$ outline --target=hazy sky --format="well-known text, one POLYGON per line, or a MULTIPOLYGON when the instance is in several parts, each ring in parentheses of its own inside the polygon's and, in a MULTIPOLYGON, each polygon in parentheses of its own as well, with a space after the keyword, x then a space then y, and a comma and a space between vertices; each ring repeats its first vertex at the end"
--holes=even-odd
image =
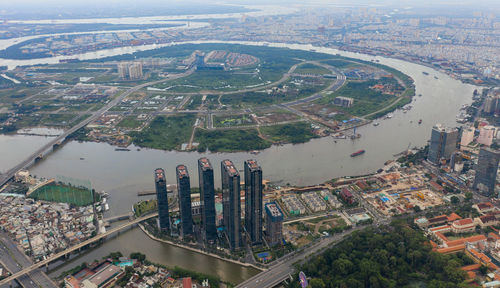
POLYGON ((197 9, 200 10, 208 6, 216 4, 264 5, 273 4, 282 5, 303 4, 316 5, 375 6, 414 7, 435 8, 446 6, 446 9, 452 10, 453 8, 464 9, 465 6, 472 11, 478 10, 496 12, 500 15, 500 0, 204 0, 206 1, 198 0, 0 0, 0 14, 6 16, 15 14, 29 16, 30 13, 34 17, 42 17, 49 13, 65 12, 64 15, 80 14, 80 15, 96 13, 100 14, 111 13, 117 13, 130 14, 130 11, 139 14, 143 13, 149 15, 157 13, 163 13, 170 8, 173 11, 182 7, 184 14, 189 12, 189 8, 193 6, 193 11, 197 9))
POLYGON ((202 5, 207 3, 214 4, 272 4, 285 4, 294 3, 301 4, 312 3, 319 4, 317 3, 332 4, 338 3, 347 4, 353 4, 357 3, 362 4, 378 4, 382 3, 387 4, 400 4, 419 5, 424 4, 428 5, 437 4, 466 5, 476 5, 480 4, 485 5, 500 6, 500 0, 355 0, 351 1, 347 0, 264 0, 235 0, 219 1, 213 0, 209 1, 185 0, 144 0, 140 1, 134 0, 42 0, 16 0, 12 1, 8 0, 0 0, 0 2, 4 2, 0 6, 6 6, 33 5, 42 5, 46 6, 51 5, 62 5, 66 6, 79 5, 77 6, 86 5, 90 6, 101 5, 112 5, 135 4, 145 5, 155 3, 157 3, 163 6, 172 4, 173 5, 193 3, 198 5, 202 5))

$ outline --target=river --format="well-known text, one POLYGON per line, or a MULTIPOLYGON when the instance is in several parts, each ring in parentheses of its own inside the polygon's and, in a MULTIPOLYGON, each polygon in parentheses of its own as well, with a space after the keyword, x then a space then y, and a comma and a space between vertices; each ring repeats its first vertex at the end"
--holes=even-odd
MULTIPOLYGON (((465 84, 431 68, 399 60, 340 51, 334 49, 313 47, 309 45, 238 42, 229 43, 264 45, 318 51, 366 60, 378 59, 381 63, 395 68, 411 76, 415 81, 417 95, 412 103, 413 109, 406 113, 400 110, 393 112, 393 119, 379 120, 380 126, 367 125, 358 129, 362 137, 356 140, 337 140, 336 144, 331 137, 315 139, 307 143, 296 145, 273 146, 257 155, 246 153, 208 153, 164 151, 145 149, 138 150, 132 146, 129 152, 115 151, 115 147, 102 143, 88 143, 70 142, 34 167, 31 172, 37 176, 50 177, 61 175, 90 180, 97 191, 104 190, 109 193, 110 211, 108 216, 126 213, 130 210, 131 205, 139 199, 136 195, 138 191, 154 189, 153 176, 153 168, 160 167, 166 168, 167 182, 175 183, 175 166, 183 162, 191 173, 192 186, 198 186, 196 162, 199 157, 206 156, 211 160, 215 170, 215 178, 218 186, 220 177, 219 162, 227 158, 232 160, 239 169, 243 169, 243 161, 254 157, 263 168, 264 178, 277 183, 289 183, 295 185, 308 185, 322 182, 339 176, 356 175, 373 172, 380 168, 387 159, 394 159, 393 155, 413 146, 424 146, 430 137, 431 127, 437 123, 456 126, 455 117, 462 105, 471 103, 474 86, 465 84), (354 158, 348 156, 353 152, 361 149, 367 150, 364 155, 354 158), (420 125, 416 124, 420 118, 424 122, 420 125), (429 72, 427 76, 421 72, 429 72)), ((254 270, 153 241, 136 228, 108 241, 100 247, 66 264, 59 270, 71 268, 82 262, 100 258, 108 252, 118 250, 125 252, 139 250, 146 254, 152 261, 219 275, 222 279, 237 283, 257 272, 254 270)), ((0 169, 4 171, 22 159, 22 155, 43 144, 46 138, 31 136, 0 136, 0 151, 10 151, 3 154, 0 169)), ((209 42, 226 43, 218 41, 209 42)))

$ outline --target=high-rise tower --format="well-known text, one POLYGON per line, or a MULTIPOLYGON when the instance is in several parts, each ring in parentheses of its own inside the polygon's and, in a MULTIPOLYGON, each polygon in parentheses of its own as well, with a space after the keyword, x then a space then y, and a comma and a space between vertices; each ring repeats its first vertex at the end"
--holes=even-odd
POLYGON ((213 170, 212 166, 210 162, 207 158, 200 158, 198 161, 199 183, 201 202, 202 212, 201 210, 202 220, 202 230, 203 236, 206 241, 210 243, 214 243, 217 238, 216 223, 215 225, 216 217, 215 202, 214 181, 214 177, 213 170))
POLYGON ((192 217, 191 204, 191 196, 190 179, 188 171, 185 165, 178 165, 176 168, 176 172, 178 195, 180 212, 181 224, 181 232, 184 237, 193 233, 192 217))
POLYGON ((456 149, 457 140, 458 136, 458 130, 455 128, 451 128, 445 127, 437 123, 432 129, 431 139, 427 159, 434 164, 438 164, 441 159, 443 158, 448 160, 456 149))
POLYGON ((262 174, 262 170, 255 160, 247 160, 244 164, 244 172, 245 182, 244 186, 245 190, 245 227, 246 231, 250 237, 252 244, 258 244, 262 242, 262 231, 263 193, 262 174))
POLYGON ((478 162, 475 169, 476 173, 473 185, 473 188, 479 191, 481 195, 490 196, 494 196, 498 167, 500 160, 500 152, 489 148, 481 148, 479 154, 478 158, 478 162))
POLYGON ((231 249, 235 249, 241 247, 241 215, 240 192, 240 176, 238 171, 230 160, 223 160, 221 163, 222 191, 223 197, 223 216, 225 231, 228 238, 231 249))
POLYGON ((168 231, 170 227, 169 214, 168 200, 166 182, 165 173, 162 168, 156 168, 155 171, 155 181, 156 193, 158 204, 158 212, 159 226, 160 230, 164 231, 168 231))

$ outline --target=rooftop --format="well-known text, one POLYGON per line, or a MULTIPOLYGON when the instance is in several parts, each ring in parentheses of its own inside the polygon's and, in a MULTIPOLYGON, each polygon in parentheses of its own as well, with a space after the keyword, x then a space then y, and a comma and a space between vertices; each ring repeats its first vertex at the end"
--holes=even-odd
POLYGON ((258 170, 262 169, 258 165, 256 161, 256 160, 251 159, 244 162, 246 162, 246 163, 250 169, 251 170, 258 170))
POLYGON ((202 169, 204 171, 209 170, 213 170, 212 166, 208 158, 203 157, 198 160, 199 165, 202 169))
POLYGON ((187 167, 185 165, 181 164, 176 167, 177 175, 180 178, 189 177, 188 170, 187 172, 187 167))
POLYGON ((122 271, 118 266, 112 265, 108 265, 103 269, 98 272, 91 277, 90 276, 89 281, 99 287, 110 279, 118 274, 122 271))
POLYGON ((458 131, 457 128, 448 127, 441 124, 436 124, 433 128, 433 130, 436 130, 440 132, 450 133, 453 132, 458 131))
POLYGON ((238 176, 239 174, 238 170, 235 167, 232 161, 230 160, 223 160, 222 163, 223 166, 226 171, 228 172, 229 176, 238 176))
POLYGON ((277 203, 272 202, 271 203, 267 203, 265 206, 266 208, 270 213, 273 217, 279 217, 283 215, 279 208, 276 204, 277 203))
POLYGON ((474 221, 470 218, 465 218, 467 219, 462 219, 454 221, 453 224, 453 225, 458 226, 462 226, 474 224, 474 221))
POLYGON ((163 169, 162 168, 159 168, 155 169, 155 181, 164 180, 165 178, 165 173, 163 169))
POLYGON ((488 209, 492 209, 494 207, 492 203, 488 202, 485 202, 477 204, 477 207, 481 210, 488 209))

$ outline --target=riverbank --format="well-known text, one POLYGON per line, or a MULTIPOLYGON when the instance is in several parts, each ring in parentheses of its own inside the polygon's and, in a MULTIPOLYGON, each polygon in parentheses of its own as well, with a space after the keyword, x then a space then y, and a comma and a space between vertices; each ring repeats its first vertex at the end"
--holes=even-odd
POLYGON ((208 256, 213 257, 218 259, 236 264, 247 267, 250 267, 261 271, 265 271, 267 269, 248 263, 242 262, 235 260, 222 257, 216 254, 211 253, 196 249, 189 246, 177 243, 167 240, 158 238, 150 233, 142 224, 138 224, 138 225, 143 232, 150 238, 155 241, 172 245, 194 252, 208 256))
MULTIPOLYGON (((412 104, 413 108, 406 113, 395 111, 392 119, 381 120, 379 126, 365 125, 357 130, 363 136, 353 141, 340 141, 336 143, 329 137, 313 139, 305 144, 273 146, 255 155, 246 152, 230 153, 207 153, 166 151, 150 149, 137 150, 138 146, 131 146, 125 157, 122 152, 115 151, 115 147, 104 143, 83 142, 71 141, 32 168, 32 173, 38 177, 49 177, 53 175, 64 175, 70 177, 91 179, 97 190, 105 190, 110 196, 110 216, 122 214, 121 211, 129 211, 131 206, 138 201, 137 192, 145 189, 153 190, 152 169, 156 167, 165 168, 167 179, 175 179, 175 166, 181 162, 193 170, 199 157, 209 157, 212 163, 217 163, 225 159, 230 159, 239 167, 243 167, 243 162, 250 158, 256 159, 263 170, 267 178, 277 185, 307 186, 344 176, 369 174, 380 168, 387 159, 392 159, 393 155, 407 149, 408 145, 420 147, 426 145, 433 124, 456 125, 455 116, 462 105, 470 103, 473 90, 478 87, 466 85, 439 72, 420 65, 389 58, 377 57, 384 64, 398 69, 411 76, 415 81, 417 92, 423 97, 416 97, 412 104), (352 159, 350 154, 364 148, 367 153, 352 159), (423 70, 438 76, 440 80, 422 75, 423 70), (423 124, 417 125, 418 119, 423 119, 423 124)), ((84 262, 90 262, 113 251, 119 250, 129 253, 136 251, 144 251, 152 261, 172 266, 177 266, 219 276, 223 279, 233 283, 238 283, 253 276, 256 271, 252 268, 246 268, 233 263, 214 258, 151 239, 139 229, 135 228, 122 233, 98 247, 62 266, 64 270, 84 262)), ((1 168, 5 170, 24 158, 25 154, 44 144, 47 140, 42 137, 16 135, 12 136, 0 135, 0 146, 3 151, 12 151, 2 159, 1 168)), ((375 57, 352 53, 345 55, 369 61, 375 57)), ((220 171, 215 168, 214 177, 216 187, 220 187, 220 171)), ((192 183, 198 183, 198 173, 190 173, 192 183)), ((313 46, 302 45, 304 49, 309 49, 313 46)))

